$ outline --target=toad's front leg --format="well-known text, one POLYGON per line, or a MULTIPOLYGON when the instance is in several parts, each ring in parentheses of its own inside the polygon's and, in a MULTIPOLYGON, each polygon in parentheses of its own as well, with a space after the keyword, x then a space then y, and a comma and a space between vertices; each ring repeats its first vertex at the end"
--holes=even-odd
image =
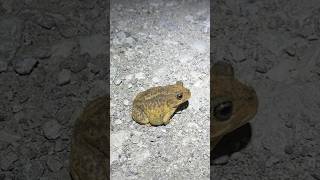
POLYGON ((166 125, 169 123, 172 116, 176 110, 177 109, 171 108, 173 109, 169 109, 169 111, 164 115, 163 120, 163 124, 166 125))

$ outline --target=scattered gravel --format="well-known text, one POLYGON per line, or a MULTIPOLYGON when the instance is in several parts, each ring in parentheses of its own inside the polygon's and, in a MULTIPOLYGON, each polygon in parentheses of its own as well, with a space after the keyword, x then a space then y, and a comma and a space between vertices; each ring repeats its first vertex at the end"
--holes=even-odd
POLYGON ((178 3, 174 1, 139 1, 134 3, 127 0, 111 2, 111 67, 110 71, 111 79, 111 144, 111 179, 209 179, 210 166, 209 159, 209 48, 209 31, 204 32, 203 28, 209 28, 209 1, 182 1, 178 3), (192 95, 187 108, 179 113, 175 114, 168 126, 150 127, 140 125, 131 119, 131 106, 135 95, 142 91, 155 86, 174 84, 178 80, 183 81, 184 85, 191 90, 192 95))
POLYGON ((0 180, 18 180, 71 180, 69 173, 70 138, 75 117, 79 114, 90 98, 106 95, 107 85, 106 78, 108 74, 107 67, 108 50, 107 45, 106 1, 102 0, 86 1, 78 1, 72 0, 67 2, 62 0, 48 1, 41 1, 27 0, 22 1, 0 1, 0 112, 0 180))

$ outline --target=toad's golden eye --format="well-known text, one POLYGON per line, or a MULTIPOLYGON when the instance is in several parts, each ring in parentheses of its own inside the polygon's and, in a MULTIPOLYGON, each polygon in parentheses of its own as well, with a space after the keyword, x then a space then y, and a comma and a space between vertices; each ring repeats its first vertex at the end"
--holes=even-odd
POLYGON ((231 117, 233 109, 233 105, 231 101, 227 101, 220 103, 214 107, 214 117, 218 118, 216 119, 220 121, 225 121, 229 119, 231 117))
POLYGON ((181 93, 177 93, 176 96, 177 99, 180 100, 183 98, 183 94, 181 93))

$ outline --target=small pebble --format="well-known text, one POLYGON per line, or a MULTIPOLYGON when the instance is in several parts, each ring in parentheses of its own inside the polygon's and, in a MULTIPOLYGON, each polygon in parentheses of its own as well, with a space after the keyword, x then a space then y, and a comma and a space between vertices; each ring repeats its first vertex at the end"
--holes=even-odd
POLYGON ((5 72, 7 71, 8 67, 8 66, 7 62, 1 61, 0 62, 0 73, 5 72))
POLYGON ((133 75, 132 74, 128 74, 130 75, 125 76, 126 81, 128 81, 132 79, 133 75))
POLYGON ((129 101, 126 99, 123 101, 124 105, 128 106, 129 105, 129 101))
POLYGON ((145 76, 143 72, 140 72, 138 73, 134 76, 138 79, 145 79, 145 76))
POLYGON ((225 155, 223 156, 222 156, 214 160, 213 164, 216 165, 223 165, 227 164, 230 158, 228 157, 230 156, 225 155))
POLYGON ((118 120, 115 120, 115 124, 117 125, 122 124, 122 121, 120 119, 116 119, 118 120))
POLYGON ((50 171, 55 172, 61 169, 63 166, 59 160, 55 158, 51 157, 49 157, 46 163, 50 171))
POLYGON ((114 84, 118 86, 119 85, 122 83, 122 80, 118 79, 115 81, 114 80, 114 84))
POLYGON ((161 80, 157 77, 153 77, 155 78, 152 78, 152 81, 155 83, 159 83, 160 81, 161 80))
POLYGON ((20 75, 26 75, 30 74, 38 62, 39 61, 34 58, 23 58, 25 59, 20 59, 16 61, 14 68, 16 72, 20 75))
POLYGON ((48 121, 44 124, 42 128, 45 136, 48 139, 57 139, 60 135, 61 125, 55 120, 50 120, 48 121))
POLYGON ((16 153, 12 152, 10 152, 7 154, 3 157, 2 157, 0 161, 1 169, 7 171, 5 170, 10 170, 12 166, 13 163, 18 160, 18 155, 17 157, 16 153))
POLYGON ((64 69, 58 74, 58 84, 61 86, 65 85, 69 83, 70 83, 71 75, 71 74, 70 70, 64 69))

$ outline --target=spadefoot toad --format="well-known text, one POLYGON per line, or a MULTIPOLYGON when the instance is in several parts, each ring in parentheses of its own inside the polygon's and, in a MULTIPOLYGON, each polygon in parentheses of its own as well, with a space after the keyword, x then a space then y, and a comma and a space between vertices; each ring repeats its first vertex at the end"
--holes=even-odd
POLYGON ((190 98, 191 94, 190 90, 184 87, 182 81, 177 81, 176 84, 171 85, 154 87, 142 92, 137 94, 133 101, 132 113, 132 117, 137 123, 142 124, 146 124, 155 126, 160 125, 165 125, 169 123, 172 116, 180 105, 186 102, 190 98))

